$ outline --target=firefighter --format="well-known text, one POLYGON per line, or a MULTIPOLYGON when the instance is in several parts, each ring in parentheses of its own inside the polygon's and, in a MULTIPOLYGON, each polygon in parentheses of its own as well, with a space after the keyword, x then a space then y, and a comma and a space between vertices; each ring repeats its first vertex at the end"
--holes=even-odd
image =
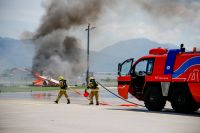
POLYGON ((88 87, 86 88, 91 89, 91 91, 89 97, 90 102, 89 105, 92 105, 93 103, 93 97, 95 96, 96 101, 96 105, 99 105, 99 100, 98 102, 99 98, 99 90, 98 85, 95 80, 94 77, 90 77, 89 80, 88 87))
POLYGON ((54 102, 58 104, 59 101, 63 94, 65 96, 67 100, 67 104, 70 104, 70 99, 69 98, 66 90, 68 89, 68 85, 67 85, 66 81, 63 76, 59 76, 59 82, 60 90, 58 94, 57 98, 54 102))

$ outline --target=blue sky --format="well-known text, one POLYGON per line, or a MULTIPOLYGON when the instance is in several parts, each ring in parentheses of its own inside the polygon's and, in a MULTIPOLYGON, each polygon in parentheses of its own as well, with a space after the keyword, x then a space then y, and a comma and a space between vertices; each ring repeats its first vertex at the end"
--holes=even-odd
MULTIPOLYGON (((91 33, 91 49, 95 50, 99 50, 105 47, 113 44, 119 41, 135 38, 146 38, 162 43, 172 43, 178 45, 183 42, 187 47, 200 46, 200 2, 195 0, 187 4, 184 0, 183 5, 180 1, 175 8, 177 9, 175 15, 167 13, 160 14, 155 11, 157 10, 152 10, 149 12, 143 8, 135 5, 135 3, 130 0, 124 0, 115 4, 115 1, 111 7, 106 7, 104 12, 101 14, 100 18, 97 22, 92 24, 96 27, 91 33)), ((21 34, 25 31, 35 32, 40 23, 41 18, 45 12, 42 6, 43 0, 0 0, 0 37, 9 37, 17 39, 20 39, 21 34)), ((73 35, 77 37, 84 47, 86 46, 86 33, 84 30, 88 24, 86 24, 71 30, 67 33, 73 35)), ((162 5, 163 0, 148 0, 154 4, 158 4, 153 6, 159 9, 158 5, 162 5)), ((169 2, 165 2, 166 4, 166 8, 171 5, 170 0, 169 2)))
POLYGON ((40 19, 44 11, 41 5, 42 0, 0 0, 0 36, 5 37, 9 37, 17 39, 20 39, 21 33, 27 30, 32 32, 35 31, 38 26, 40 22, 40 19))

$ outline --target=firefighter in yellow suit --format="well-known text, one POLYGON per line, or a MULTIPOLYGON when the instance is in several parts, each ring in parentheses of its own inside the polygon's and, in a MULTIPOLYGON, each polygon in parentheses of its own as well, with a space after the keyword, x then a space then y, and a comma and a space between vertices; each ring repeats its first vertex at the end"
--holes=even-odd
POLYGON ((86 88, 91 89, 91 91, 89 97, 90 103, 88 104, 92 105, 93 103, 93 97, 95 96, 96 101, 96 105, 99 105, 99 90, 98 85, 95 80, 94 77, 90 77, 89 80, 88 87, 86 88))
POLYGON ((54 102, 58 104, 59 101, 63 94, 65 96, 67 100, 67 104, 70 104, 70 100, 67 93, 68 86, 66 82, 66 81, 63 76, 59 76, 59 82, 60 90, 58 94, 57 98, 54 102))

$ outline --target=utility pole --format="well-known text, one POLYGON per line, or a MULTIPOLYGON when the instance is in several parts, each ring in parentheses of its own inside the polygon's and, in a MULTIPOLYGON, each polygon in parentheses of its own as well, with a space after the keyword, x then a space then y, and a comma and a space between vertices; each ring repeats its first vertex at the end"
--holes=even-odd
POLYGON ((88 24, 88 28, 86 29, 87 33, 87 65, 86 78, 86 85, 88 86, 89 72, 89 63, 90 65, 89 56, 90 58, 89 53, 89 47, 90 49, 89 44, 90 34, 90 30, 92 30, 97 27, 90 27, 90 24, 88 24))

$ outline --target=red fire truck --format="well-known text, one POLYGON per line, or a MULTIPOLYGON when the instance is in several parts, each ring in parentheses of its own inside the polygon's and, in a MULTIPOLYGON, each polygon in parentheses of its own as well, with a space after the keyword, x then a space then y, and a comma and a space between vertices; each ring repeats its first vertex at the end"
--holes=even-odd
POLYGON ((196 51, 196 47, 190 52, 185 52, 183 46, 179 49, 174 49, 168 50, 164 48, 155 48, 150 50, 148 55, 140 58, 136 61, 132 58, 118 64, 118 94, 122 97, 126 99, 128 98, 128 93, 134 96, 138 99, 143 101, 147 109, 153 111, 159 111, 163 109, 165 105, 167 100, 171 103, 173 109, 177 112, 193 112, 198 110, 200 106, 200 51, 196 51))

